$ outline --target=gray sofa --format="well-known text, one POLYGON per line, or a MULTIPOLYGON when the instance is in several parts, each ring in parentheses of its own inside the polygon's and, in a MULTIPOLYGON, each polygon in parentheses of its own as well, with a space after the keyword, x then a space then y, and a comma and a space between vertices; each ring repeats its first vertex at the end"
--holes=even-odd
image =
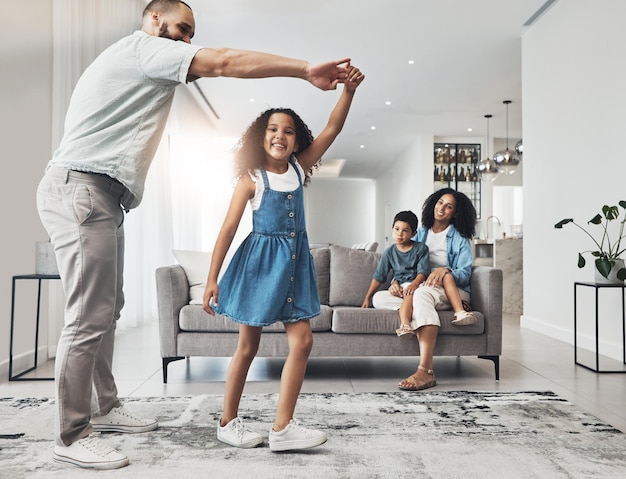
MULTIPOLYGON (((314 335, 311 357, 367 356, 419 356, 419 348, 416 339, 397 338, 395 331, 399 324, 398 311, 360 308, 381 254, 331 244, 329 247, 312 248, 311 253, 315 262, 321 305, 321 314, 310 320, 314 335)), ((156 272, 160 342, 163 371, 163 382, 167 383, 167 367, 170 362, 192 356, 219 357, 231 356, 236 347, 238 336, 236 323, 220 315, 212 316, 203 311, 201 305, 190 304, 189 283, 184 269, 178 264, 158 268, 156 272)), ((441 327, 435 350, 435 356, 476 356, 494 361, 496 381, 499 379, 499 359, 502 349, 502 270, 487 266, 473 266, 471 286, 471 304, 478 317, 477 324, 469 326, 453 326, 453 311, 440 311, 441 327)), ((257 356, 262 357, 286 357, 289 351, 281 322, 265 328, 257 356)), ((386 289, 389 284, 383 284, 380 289, 386 289)))

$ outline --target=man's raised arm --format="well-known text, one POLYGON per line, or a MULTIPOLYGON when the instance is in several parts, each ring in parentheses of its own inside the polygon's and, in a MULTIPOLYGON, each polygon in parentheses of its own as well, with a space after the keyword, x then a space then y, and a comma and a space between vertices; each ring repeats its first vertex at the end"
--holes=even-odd
POLYGON ((349 58, 312 65, 308 61, 289 58, 266 53, 225 48, 221 49, 201 48, 194 57, 189 70, 189 81, 201 77, 267 78, 272 77, 287 77, 300 78, 305 80, 322 90, 332 90, 336 88, 338 83, 343 83, 347 75, 345 66, 350 60, 349 58))

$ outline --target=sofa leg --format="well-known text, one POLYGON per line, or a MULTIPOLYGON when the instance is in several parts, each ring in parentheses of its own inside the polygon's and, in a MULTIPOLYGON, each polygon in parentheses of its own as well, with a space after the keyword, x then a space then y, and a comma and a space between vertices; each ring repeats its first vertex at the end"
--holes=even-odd
POLYGON ((495 377, 496 381, 499 381, 499 356, 477 356, 479 357, 477 358, 490 360, 494 362, 495 372, 495 377))
POLYGON ((163 380, 164 383, 167 383, 167 368, 169 364, 171 362, 184 359, 184 357, 168 357, 166 358, 162 358, 162 362, 163 380))

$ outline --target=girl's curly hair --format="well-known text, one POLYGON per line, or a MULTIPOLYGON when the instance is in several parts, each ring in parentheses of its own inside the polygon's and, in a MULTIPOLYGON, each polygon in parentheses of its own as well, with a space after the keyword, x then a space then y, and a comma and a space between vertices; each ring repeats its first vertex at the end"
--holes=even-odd
MULTIPOLYGON (((263 144, 265 132, 270 116, 276 113, 280 113, 288 115, 293 119, 296 132, 296 140, 299 150, 302 151, 309 147, 314 139, 310 130, 300 117, 292 109, 286 108, 271 108, 260 114, 252 123, 245 132, 235 147, 235 153, 234 151, 236 175, 239 177, 251 171, 262 168, 265 162, 265 153, 263 144)), ((305 173, 304 185, 308 184, 310 180, 310 176, 313 172, 313 168, 318 168, 319 162, 315 166, 308 169, 305 173)))
POLYGON ((446 194, 450 194, 455 198, 456 206, 456 212, 451 222, 463 237, 470 239, 475 235, 475 226, 477 215, 475 208, 469 198, 463 193, 450 188, 444 188, 434 192, 428 197, 424 203, 422 209, 422 225, 429 230, 434 224, 434 210, 435 206, 441 197, 446 194))

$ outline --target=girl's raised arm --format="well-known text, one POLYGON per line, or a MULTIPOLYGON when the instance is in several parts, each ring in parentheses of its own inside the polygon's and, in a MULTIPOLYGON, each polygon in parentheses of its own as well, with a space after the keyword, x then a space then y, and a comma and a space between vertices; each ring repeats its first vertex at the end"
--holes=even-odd
POLYGON ((341 131, 343 127, 349 111, 355 91, 365 77, 358 68, 348 65, 347 70, 347 76, 342 92, 338 101, 331 113, 327 124, 320 134, 316 137, 309 147, 297 154, 298 160, 305 172, 319 161, 341 131))

